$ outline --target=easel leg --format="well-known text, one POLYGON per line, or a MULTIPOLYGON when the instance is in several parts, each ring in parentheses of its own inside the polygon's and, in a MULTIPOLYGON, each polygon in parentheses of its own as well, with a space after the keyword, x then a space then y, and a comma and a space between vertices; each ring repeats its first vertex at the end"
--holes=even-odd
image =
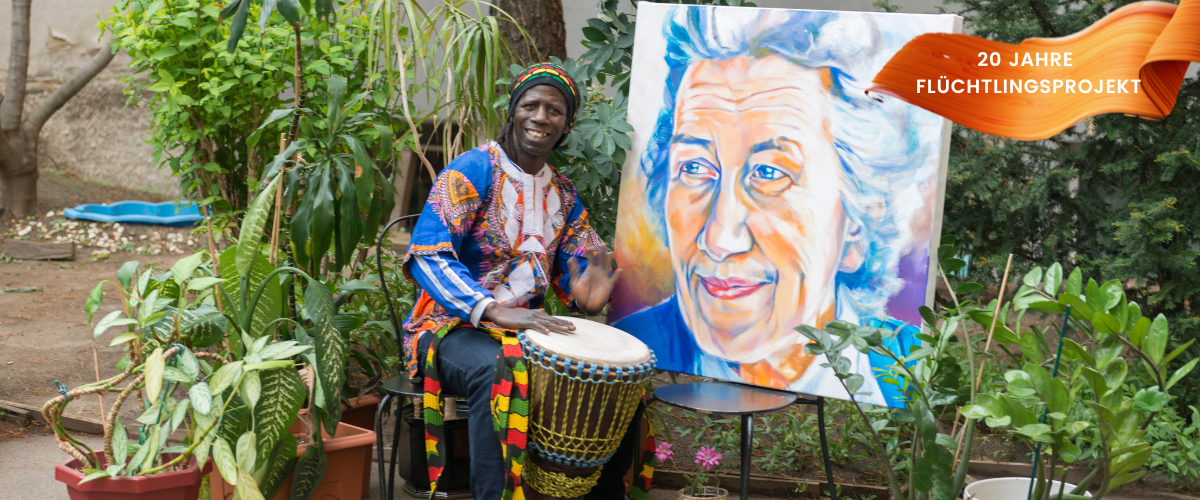
POLYGON ((825 420, 825 401, 823 397, 818 397, 816 406, 818 418, 819 434, 825 470, 827 478, 829 491, 829 498, 832 500, 837 500, 837 494, 835 481, 832 469, 831 461, 827 438, 825 420))
POLYGON ((752 414, 743 414, 741 417, 742 433, 741 440, 741 483, 740 500, 747 500, 749 495, 749 486, 753 432, 753 418, 752 414))

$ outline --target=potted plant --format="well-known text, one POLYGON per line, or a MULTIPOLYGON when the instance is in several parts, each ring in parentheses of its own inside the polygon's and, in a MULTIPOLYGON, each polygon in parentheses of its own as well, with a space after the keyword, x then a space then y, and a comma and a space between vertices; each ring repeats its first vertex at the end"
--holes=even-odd
POLYGON ((1200 360, 1192 360, 1172 372, 1168 365, 1190 345, 1189 341, 1169 353, 1165 351, 1170 339, 1168 321, 1162 314, 1152 319, 1144 316, 1136 303, 1127 300, 1120 282, 1113 280, 1100 284, 1089 278, 1085 287, 1080 269, 1075 269, 1063 283, 1061 266, 1055 264, 1046 270, 1037 267, 1027 274, 1013 301, 1013 309, 1064 315, 1057 344, 1050 344, 1045 331, 1005 335, 997 340, 1021 347, 1021 368, 1005 372, 1005 392, 981 395, 975 405, 963 408, 963 414, 971 418, 985 418, 990 426, 1008 428, 1035 447, 1035 476, 1006 482, 1015 487, 1011 493, 999 492, 997 497, 976 486, 967 490, 981 500, 1029 495, 1036 499, 1102 498, 1120 485, 1139 479, 1146 472, 1140 469, 1151 455, 1151 444, 1144 439, 1144 431, 1171 400, 1167 391, 1190 373, 1200 360), (1091 471, 1078 485, 1066 485, 1053 480, 1081 456, 1082 449, 1069 438, 1083 432, 1095 433, 1091 444, 1100 451, 1091 471))
MULTIPOLYGON (((356 316, 338 314, 351 292, 375 289, 360 280, 345 281, 338 272, 363 260, 357 249, 365 230, 373 233, 382 213, 391 209, 385 195, 391 184, 374 181, 384 178, 354 134, 370 130, 384 145, 392 144, 387 128, 370 128, 370 113, 354 114, 355 107, 370 95, 364 92, 345 101, 345 80, 337 76, 330 78, 327 111, 319 127, 329 133, 292 143, 265 168, 265 176, 272 180, 263 187, 248 210, 234 258, 238 275, 265 275, 262 282, 267 283, 277 274, 307 280, 301 294, 291 285, 284 285, 289 293, 303 296, 303 308, 282 317, 257 320, 254 308, 241 311, 239 324, 247 331, 257 331, 256 324, 287 323, 288 331, 279 332, 284 337, 293 336, 300 345, 312 345, 313 351, 305 354, 309 406, 291 428, 303 443, 272 456, 287 463, 295 456, 294 473, 281 472, 277 489, 263 489, 264 497, 307 498, 311 495, 340 498, 361 498, 369 486, 370 454, 375 438, 371 421, 362 429, 342 422, 351 348, 346 337, 363 322, 356 316), (266 223, 274 206, 275 229, 271 235, 271 242, 283 241, 284 235, 278 232, 284 218, 283 206, 298 205, 287 229, 291 242, 287 258, 297 266, 274 267, 266 258, 259 259, 266 223), (296 162, 298 152, 310 151, 311 162, 296 162), (340 280, 342 292, 336 300, 331 292, 340 280), (313 278, 323 272, 331 276, 329 283, 313 278), (326 253, 334 253, 334 260, 326 261, 326 253), (262 269, 250 269, 251 263, 262 269)), ((303 108, 275 111, 263 125, 291 116, 293 131, 302 124, 310 134, 316 129, 310 110, 303 108)), ((218 498, 237 492, 237 484, 220 466, 211 483, 218 498)))
MULTIPOLYGON (((91 477, 84 484, 112 475, 148 475, 176 467, 195 456, 200 467, 211 454, 220 478, 233 486, 240 498, 271 497, 281 490, 291 476, 289 496, 306 499, 318 489, 329 465, 325 450, 327 438, 338 439, 341 404, 339 396, 345 383, 348 346, 336 326, 336 307, 329 285, 292 266, 275 267, 260 244, 282 175, 275 175, 255 198, 243 218, 238 245, 225 250, 213 262, 204 251, 180 260, 168 273, 156 274, 153 268, 144 270, 135 283, 136 262, 122 267, 116 285, 125 303, 124 309, 105 316, 97 327, 97 336, 109 327, 125 325, 129 331, 114 338, 113 345, 126 344, 129 362, 121 376, 62 395, 45 406, 49 418, 77 394, 108 390, 132 374, 141 373, 123 392, 143 391, 147 410, 139 422, 148 427, 143 434, 162 441, 183 422, 192 422, 183 448, 155 449, 157 441, 140 440, 138 450, 147 449, 138 467, 98 470, 104 461, 61 431, 60 442, 79 462, 78 469, 91 477), (182 371, 159 358, 181 356, 181 350, 213 362, 198 363, 201 371, 182 371), (306 397, 311 405, 299 434, 312 445, 300 448, 296 434, 298 412, 306 397), (303 309, 289 311, 283 290, 303 296, 303 309), (180 385, 188 389, 188 400, 176 401, 172 392, 180 385), (160 467, 162 453, 179 453, 160 467), (306 381, 296 369, 297 361, 305 367, 306 381), (199 351, 206 348, 222 349, 219 353, 199 351), (294 283, 298 276, 306 285, 294 283)), ((94 312, 103 296, 103 281, 88 299, 87 312, 94 312)), ((352 474, 360 488, 370 461, 361 460, 352 474)), ((362 430, 368 435, 360 455, 367 458, 375 438, 372 431, 362 430)), ((114 428, 122 397, 111 415, 109 427, 114 428)))
MULTIPOLYGON (((697 465, 696 471, 692 474, 686 474, 689 484, 679 491, 680 497, 685 500, 699 499, 712 500, 722 500, 728 498, 728 490, 719 487, 719 479, 715 471, 724 457, 721 453, 717 452, 715 447, 703 446, 693 446, 695 453, 694 461, 697 465), (716 486, 707 486, 709 474, 716 480, 716 486)), ((654 453, 659 462, 663 462, 672 458, 674 454, 672 443, 664 441, 658 444, 654 453)))
POLYGON ((807 353, 826 356, 827 362, 820 366, 832 368, 863 422, 881 469, 886 473, 892 498, 951 500, 955 498, 965 482, 975 425, 973 420, 951 425, 946 420, 954 417, 957 407, 975 400, 977 390, 970 377, 983 358, 977 359, 969 329, 974 325, 991 326, 992 313, 967 297, 985 288, 969 281, 952 288, 946 276, 966 264, 955 256, 954 236, 944 235, 938 252, 940 277, 946 282, 951 300, 941 302, 941 315, 922 305, 919 311, 925 326, 925 332, 915 336, 923 342, 904 351, 895 339, 898 330, 859 325, 843 321, 828 322, 820 329, 807 325, 796 328, 811 341, 805 347, 807 353), (880 375, 883 381, 897 386, 907 403, 907 408, 876 408, 856 401, 866 380, 862 375, 851 371, 851 363, 842 353, 851 346, 857 350, 876 354, 892 361, 880 375), (896 429, 911 426, 911 438, 899 454, 900 460, 893 464, 882 432, 896 432, 892 444, 903 441, 896 429), (909 473, 906 483, 897 472, 905 470, 909 473))
MULTIPOLYGON (((279 437, 280 424, 290 424, 304 397, 303 385, 291 358, 313 349, 291 340, 274 342, 271 335, 250 336, 239 328, 229 328, 235 322, 218 308, 217 293, 223 280, 212 275, 214 267, 206 251, 179 260, 169 272, 161 273, 151 265, 139 271, 138 262, 127 262, 118 272, 118 282, 100 282, 84 306, 89 318, 98 309, 106 283, 117 288, 124 306, 100 319, 93 332, 97 338, 113 327, 124 326, 126 331, 116 336, 109 346, 123 345, 126 351, 115 377, 62 392, 43 406, 43 412, 54 429, 58 446, 74 458, 56 468, 56 478, 66 483, 72 498, 100 498, 119 493, 124 498, 197 498, 202 477, 211 469, 210 456, 219 468, 240 479, 243 499, 259 493, 259 484, 250 474, 258 474, 268 484, 287 463, 268 460, 272 451, 286 444, 279 437), (81 395, 102 392, 120 392, 104 423, 103 451, 94 451, 67 433, 58 423, 66 406, 81 395), (140 426, 137 441, 130 440, 118 413, 132 395, 145 410, 137 419, 140 426), (208 350, 219 346, 228 332, 238 336, 241 349, 227 349, 219 354, 208 350), (185 431, 180 444, 172 444, 168 437, 180 430, 185 431), (256 422, 253 432, 242 429, 251 415, 256 422)), ((260 304, 264 287, 260 285, 251 305, 260 304)), ((229 293, 224 293, 226 304, 234 305, 229 293)))
MULTIPOLYGON (((276 335, 312 349, 297 354, 305 361, 304 376, 296 375, 299 385, 288 389, 297 397, 297 407, 283 421, 277 437, 282 444, 260 457, 272 464, 286 464, 262 479, 260 493, 265 498, 278 497, 307 498, 322 491, 322 485, 332 485, 337 498, 360 498, 369 485, 363 479, 370 471, 369 455, 376 437, 370 429, 359 429, 340 423, 342 409, 341 396, 345 381, 349 347, 338 326, 337 308, 330 285, 293 266, 274 267, 261 249, 265 226, 281 180, 287 174, 274 168, 272 180, 265 185, 247 210, 238 245, 222 254, 221 264, 224 270, 237 276, 244 291, 256 285, 255 300, 246 302, 248 295, 232 294, 223 285, 218 287, 229 306, 226 313, 241 332, 257 332, 242 344, 242 349, 231 347, 239 362, 257 363, 262 341, 276 335), (280 275, 286 276, 287 292, 303 298, 303 307, 278 315, 275 308, 260 309, 257 301, 265 289, 278 285, 280 275), (361 460, 341 459, 331 463, 328 453, 351 447, 361 460), (298 405, 308 398, 308 410, 297 415, 298 405), (301 291, 294 278, 302 278, 306 284, 301 291)), ((239 492, 242 488, 242 470, 224 466, 219 462, 211 482, 213 492, 239 492)), ((242 419, 238 431, 253 432, 241 429, 250 419, 242 419)), ((275 217, 280 217, 279 207, 275 204, 275 217)))

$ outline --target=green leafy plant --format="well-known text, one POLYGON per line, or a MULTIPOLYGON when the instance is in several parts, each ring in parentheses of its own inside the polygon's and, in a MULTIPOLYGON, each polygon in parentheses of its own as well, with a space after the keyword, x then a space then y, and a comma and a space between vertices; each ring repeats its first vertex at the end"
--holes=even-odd
MULTIPOLYGON (((279 151, 281 127, 259 128, 271 110, 284 106, 282 96, 300 86, 304 100, 302 107, 324 106, 327 102, 329 76, 339 73, 353 94, 369 90, 374 98, 361 103, 361 111, 377 111, 395 104, 393 85, 378 82, 388 74, 380 71, 380 59, 389 55, 393 36, 380 29, 379 12, 344 8, 327 19, 313 19, 311 31, 297 31, 291 26, 265 22, 276 2, 232 2, 227 5, 263 18, 259 29, 248 30, 232 50, 226 46, 232 25, 222 17, 220 3, 212 0, 121 0, 101 26, 113 32, 116 45, 131 55, 134 74, 127 78, 129 102, 145 105, 150 109, 154 163, 170 168, 180 180, 184 194, 211 206, 215 228, 237 227, 236 213, 244 210, 266 176, 264 170, 279 151), (305 64, 297 64, 296 48, 305 64)), ((390 128, 392 137, 403 138, 409 129, 401 120, 377 119, 373 123, 390 128)), ((393 145, 365 144, 381 157, 406 146, 402 140, 393 145)), ((323 133, 323 121, 312 125, 323 133)))
MULTIPOLYGON (((1200 317, 1195 306, 1200 299, 1200 247, 1196 227, 1200 226, 1200 198, 1190 195, 1200 189, 1195 171, 1200 164, 1200 112, 1200 79, 1184 78, 1173 113, 1163 120, 1151 121, 1120 114, 1100 115, 1083 121, 1080 127, 1041 141, 1014 141, 957 127, 951 141, 944 226, 971 247, 971 278, 985 284, 997 284, 1007 254, 1015 253, 1017 266, 1048 266, 1055 262, 1077 267, 1100 282, 1117 278, 1130 299, 1140 303, 1146 316, 1166 315, 1173 330, 1168 351, 1200 336, 1200 317)), ((945 8, 964 17, 964 29, 991 40, 1016 44, 1027 38, 1056 38, 1078 32, 1129 2, 1089 0, 1081 2, 1052 1, 1015 4, 977 0, 955 0, 945 8)), ((1179 414, 1186 414, 1188 405, 1200 406, 1200 378, 1187 377, 1172 387, 1172 403, 1179 414)), ((1192 343, 1181 359, 1200 357, 1200 345, 1192 343)))
MULTIPOLYGON (((976 360, 976 347, 968 329, 974 325, 989 329, 993 313, 979 305, 971 298, 984 288, 970 281, 951 287, 947 274, 963 266, 964 262, 957 257, 956 237, 944 234, 938 252, 940 276, 946 282, 951 300, 940 301, 939 313, 922 305, 920 312, 926 331, 915 336, 922 343, 905 352, 897 352, 893 347, 898 330, 862 326, 843 321, 828 322, 820 329, 807 325, 796 328, 811 341, 806 347, 806 353, 826 356, 828 362, 821 365, 832 369, 851 399, 850 403, 866 430, 857 441, 874 450, 875 459, 888 477, 888 483, 895 498, 950 500, 956 497, 963 487, 973 442, 975 422, 969 419, 960 429, 956 417, 949 433, 944 432, 947 417, 955 417, 959 406, 975 401, 977 393, 971 378, 977 365, 986 362, 983 358, 976 360), (857 402, 866 381, 863 375, 852 371, 850 361, 842 354, 849 346, 861 352, 870 352, 891 360, 891 365, 878 370, 881 382, 895 385, 907 403, 907 407, 888 410, 857 402), (912 437, 904 443, 901 436, 910 433, 912 437)), ((843 436, 856 434, 849 429, 851 417, 844 418, 843 436)), ((1001 321, 995 328, 999 331, 1008 331, 1001 321)))
MULTIPOLYGON (((1194 490, 1200 481, 1200 412, 1193 406, 1188 406, 1190 418, 1181 417, 1172 407, 1165 407, 1157 419, 1146 429, 1145 440, 1151 443, 1151 455, 1145 466, 1152 472, 1158 472, 1166 474, 1173 484, 1179 487, 1194 490)), ((1091 436, 1086 430, 1075 443, 1088 452, 1087 448, 1100 440, 1097 436, 1091 436)))
MULTIPOLYGON (((144 427, 133 466, 92 471, 92 479, 116 475, 146 475, 187 464, 193 455, 201 466, 210 455, 224 479, 234 485, 241 498, 274 495, 297 463, 292 498, 307 498, 320 482, 325 462, 321 429, 333 437, 340 417, 349 347, 337 327, 337 308, 329 286, 294 267, 272 265, 262 245, 268 215, 283 175, 277 174, 265 185, 247 209, 238 245, 229 247, 215 260, 202 251, 180 260, 168 272, 159 274, 152 265, 138 274, 138 262, 129 262, 118 271, 117 282, 100 282, 84 306, 90 320, 102 300, 105 284, 116 287, 124 307, 102 318, 94 331, 97 337, 114 327, 126 327, 110 345, 126 345, 127 353, 119 376, 74 390, 47 403, 47 411, 60 413, 71 398, 91 392, 108 391, 132 375, 137 375, 124 389, 106 423, 106 456, 119 457, 123 430, 116 416, 125 398, 140 390, 146 411, 138 420, 144 427), (315 444, 296 460, 297 438, 288 432, 305 398, 310 400, 309 439, 315 444), (280 277, 287 276, 286 285, 301 291, 303 308, 294 311, 285 305, 280 277), (186 422, 190 431, 184 448, 164 447, 165 436, 186 422), (297 358, 302 361, 310 383, 296 370, 297 358), (189 398, 176 401, 174 394, 185 390, 189 398), (304 287, 295 282, 293 277, 304 278, 304 287), (163 453, 184 453, 165 457, 163 453)), ((63 441, 74 444, 72 455, 97 470, 101 464, 95 454, 56 425, 63 441)))
POLYGON ((336 289, 344 291, 339 296, 339 329, 348 334, 354 361, 347 369, 357 373, 366 380, 351 387, 349 378, 344 393, 347 397, 361 396, 374 389, 379 382, 397 374, 397 368, 400 364, 399 349, 395 342, 397 336, 389 317, 386 299, 378 287, 366 284, 378 283, 381 278, 387 280, 387 286, 398 315, 402 316, 414 306, 417 289, 415 284, 404 276, 399 264, 403 256, 397 256, 391 249, 392 243, 385 239, 383 256, 384 266, 382 276, 376 267, 373 258, 358 264, 352 275, 364 277, 359 280, 340 280, 336 289), (361 292, 350 295, 349 290, 361 292))
MULTIPOLYGON (((210 456, 245 498, 260 494, 260 487, 271 494, 281 486, 287 459, 270 460, 272 454, 289 447, 295 453, 295 438, 286 432, 307 393, 291 359, 312 349, 293 340, 274 342, 271 335, 250 336, 243 327, 250 321, 234 313, 226 313, 214 307, 222 279, 213 276, 214 265, 204 251, 181 259, 167 272, 159 273, 152 265, 140 271, 137 261, 125 263, 117 274, 117 282, 100 282, 84 304, 90 320, 102 300, 105 283, 118 289, 123 305, 97 322, 93 335, 98 338, 112 328, 125 327, 109 344, 127 348, 119 376, 82 386, 48 401, 44 407, 65 450, 82 462, 88 481, 108 477, 148 475, 186 467, 193 458, 201 467, 210 456), (58 421, 68 403, 82 395, 99 392, 121 392, 105 421, 104 459, 67 433, 58 421), (127 398, 137 393, 145 410, 136 420, 141 426, 137 442, 130 441, 118 414, 127 398), (230 333, 241 337, 244 348, 215 353, 204 349, 216 346, 230 333), (188 429, 181 445, 169 445, 166 437, 180 428, 188 429), (254 475, 263 478, 261 487, 254 475), (130 379, 122 389, 117 386, 130 379)), ((262 286, 250 306, 258 306, 262 286)), ((228 293, 222 293, 229 305, 235 304, 228 293)))
POLYGON ((1150 459, 1152 444, 1146 441, 1145 431, 1171 400, 1167 391, 1186 377, 1200 360, 1194 359, 1172 371, 1169 364, 1187 349, 1189 342, 1167 353, 1170 337, 1168 320, 1162 313, 1153 319, 1142 316, 1140 305, 1127 300, 1120 282, 1113 280, 1100 284, 1089 278, 1085 287, 1081 271, 1075 268, 1064 281, 1061 265, 1055 264, 1044 270, 1036 267, 1026 275, 1012 302, 1014 310, 1030 310, 1053 314, 1067 314, 1063 328, 1074 335, 1062 337, 1060 355, 1050 349, 1045 332, 1024 332, 1018 337, 1009 332, 996 338, 1001 342, 1022 346, 1022 368, 1005 373, 1007 388, 1004 393, 980 395, 975 406, 964 407, 963 414, 974 419, 985 418, 990 426, 1012 428, 1017 435, 1031 442, 1049 446, 1049 456, 1037 471, 1034 498, 1079 498, 1086 488, 1096 486, 1095 499, 1147 473, 1139 469, 1150 459), (1057 465, 1073 463, 1083 451, 1069 438, 1091 426, 1098 427, 1099 455, 1091 473, 1070 492, 1050 492, 1049 481, 1058 474, 1057 465), (1062 363, 1057 378, 1045 367, 1047 363, 1062 363), (1072 412, 1073 405, 1082 398, 1088 412, 1072 412), (1143 372, 1144 377, 1131 376, 1135 370, 1143 372), (1039 413, 1049 416, 1039 420, 1039 413))
POLYGON ((128 101, 149 106, 154 163, 169 167, 180 179, 183 192, 201 198, 217 197, 235 210, 244 209, 254 188, 252 180, 277 149, 278 138, 267 137, 260 145, 247 140, 267 110, 277 108, 280 95, 288 89, 291 53, 290 30, 280 27, 249 33, 240 49, 219 55, 210 48, 224 41, 230 26, 221 22, 220 7, 215 2, 198 0, 122 0, 113 7, 112 16, 102 21, 102 26, 114 33, 115 45, 130 55, 133 74, 126 78, 128 101))
POLYGON ((377 154, 382 161, 391 160, 392 138, 390 128, 372 122, 376 115, 371 112, 356 112, 362 103, 373 98, 369 92, 361 92, 346 100, 346 80, 336 75, 329 78, 329 93, 325 111, 319 114, 307 108, 280 109, 273 112, 259 129, 265 128, 273 122, 294 116, 299 116, 298 124, 307 138, 293 142, 268 165, 265 175, 272 176, 288 167, 284 206, 296 207, 289 226, 292 258, 296 265, 316 275, 323 272, 338 273, 353 257, 363 239, 374 240, 382 218, 391 211, 395 198, 394 188, 368 151, 368 143, 378 143, 377 154), (306 153, 309 160, 292 169, 292 156, 299 152, 306 153), (321 267, 322 261, 332 246, 334 258, 332 264, 321 267))

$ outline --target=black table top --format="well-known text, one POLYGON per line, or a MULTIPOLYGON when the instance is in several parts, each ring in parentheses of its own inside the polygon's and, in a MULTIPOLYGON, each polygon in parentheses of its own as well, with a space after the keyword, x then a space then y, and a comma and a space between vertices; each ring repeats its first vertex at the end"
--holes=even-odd
POLYGON ((667 386, 655 389, 654 396, 664 402, 681 408, 729 414, 748 414, 773 411, 784 408, 796 402, 799 397, 792 393, 725 382, 699 382, 667 386))

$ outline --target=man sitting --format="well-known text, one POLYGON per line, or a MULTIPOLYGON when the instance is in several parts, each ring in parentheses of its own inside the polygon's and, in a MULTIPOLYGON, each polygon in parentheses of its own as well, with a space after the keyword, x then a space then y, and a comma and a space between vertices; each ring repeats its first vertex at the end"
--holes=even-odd
MULTIPOLYGON (((502 337, 523 330, 572 332, 573 324, 549 316, 539 309, 547 289, 552 289, 563 302, 586 314, 596 314, 605 306, 620 271, 612 272, 614 259, 588 223, 587 213, 571 182, 546 163, 549 156, 570 131, 581 98, 575 81, 558 65, 544 63, 530 66, 511 83, 508 121, 500 131, 498 139, 458 156, 441 172, 415 227, 403 266, 404 272, 422 288, 405 326, 407 365, 411 376, 424 376, 427 402, 437 402, 440 389, 468 397, 471 490, 476 500, 497 500, 513 494, 503 490, 514 485, 501 444, 493 424, 490 402, 502 337)), ((587 499, 624 498, 623 477, 633 458, 635 438, 627 436, 587 499)), ((427 403, 426 422, 430 471, 434 489, 444 461, 440 452, 440 414, 430 415, 427 403)))

